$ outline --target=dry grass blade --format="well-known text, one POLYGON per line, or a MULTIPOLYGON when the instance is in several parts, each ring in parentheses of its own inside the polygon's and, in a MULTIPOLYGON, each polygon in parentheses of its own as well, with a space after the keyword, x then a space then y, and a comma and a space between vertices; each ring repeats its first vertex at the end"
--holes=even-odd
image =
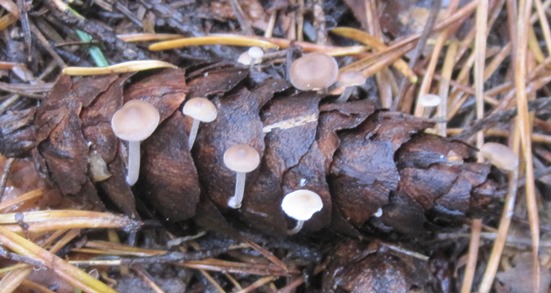
POLYGON ((158 60, 140 60, 134 61, 125 62, 109 66, 103 67, 67 67, 63 69, 63 74, 77 76, 100 75, 107 74, 111 74, 133 72, 162 68, 176 68, 178 67, 170 63, 158 60))
MULTIPOLYGON (((333 33, 341 36, 346 37, 364 44, 373 47, 377 51, 383 51, 389 48, 387 46, 376 38, 363 31, 354 28, 344 27, 337 27, 332 30, 333 33)), ((396 69, 409 79, 412 83, 416 83, 418 79, 416 75, 413 71, 404 60, 400 59, 393 63, 393 65, 396 69)))
POLYGON ((72 251, 90 253, 94 254, 117 255, 132 256, 143 257, 166 254, 169 251, 163 250, 159 250, 147 249, 110 242, 102 241, 90 241, 85 244, 86 248, 74 249, 72 251))
MULTIPOLYGON (((2 288, 3 292, 11 292, 16 290, 21 284, 25 284, 25 280, 32 272, 33 268, 28 265, 23 266, 18 268, 10 271, 4 276, 0 282, 0 288, 2 288)), ((61 235, 65 234, 62 238, 57 241, 49 250, 51 253, 55 253, 62 249, 65 245, 78 236, 81 232, 77 229, 66 231, 59 230, 54 233, 47 239, 42 243, 43 248, 44 247, 50 244, 57 239, 61 235)), ((11 267, 17 267, 17 265, 11 267)))
POLYGON ((471 290, 475 274, 478 255, 481 228, 482 226, 482 219, 473 219, 471 226, 471 239, 469 245, 467 264, 465 270, 465 274, 462 285, 461 293, 467 293, 471 292, 471 290))
POLYGON ((516 167, 509 175, 509 183, 507 197, 506 195, 505 203, 499 225, 497 234, 488 263, 487 267, 480 285, 479 292, 489 292, 491 288, 492 284, 500 262, 503 249, 507 240, 507 236, 513 213, 516 200, 516 196, 518 185, 518 170, 516 167))
MULTIPOLYGON (((448 40, 448 36, 450 32, 450 29, 446 29, 441 32, 437 39, 433 49, 430 60, 425 73, 422 80, 417 97, 417 101, 415 106, 414 115, 418 117, 422 117, 424 108, 419 101, 422 97, 428 94, 433 80, 434 72, 440 58, 440 53, 444 47, 445 44, 448 40)), ((460 1, 454 0, 448 7, 446 14, 451 15, 458 5, 460 1)), ((442 100, 438 107, 441 110, 443 104, 447 103, 447 96, 445 100, 441 95, 442 100)))
MULTIPOLYGON (((488 22, 488 1, 480 1, 477 8, 476 17, 475 53, 475 66, 474 70, 475 88, 476 93, 475 97, 476 101, 476 118, 480 120, 484 118, 484 74, 486 54, 487 20, 488 22)), ((480 149, 484 143, 484 135, 481 131, 477 133, 476 140, 476 146, 480 149)), ((482 157, 479 157, 479 161, 481 161, 482 157)))
POLYGON ((192 46, 213 45, 226 45, 250 47, 255 46, 268 49, 269 48, 277 50, 278 46, 270 42, 251 37, 234 35, 209 35, 211 36, 185 38, 154 43, 149 46, 149 50, 154 51, 168 50, 192 46))
POLYGON ((393 63, 400 58, 414 47, 413 42, 402 47, 392 47, 387 50, 359 60, 344 67, 340 69, 340 72, 352 71, 353 70, 361 71, 365 77, 369 77, 373 75, 389 65, 393 63))
POLYGON ((442 70, 442 79, 440 80, 439 91, 439 95, 442 99, 437 111, 438 111, 438 118, 443 120, 444 122, 437 124, 438 133, 440 136, 447 137, 447 123, 448 103, 450 82, 453 72, 455 56, 456 56, 458 48, 458 42, 452 42, 448 47, 445 58, 442 70))
POLYGON ((0 243, 14 252, 26 257, 38 260, 40 262, 46 267, 54 271, 58 276, 72 285, 86 292, 110 293, 111 292, 115 293, 114 290, 100 281, 93 278, 90 275, 67 263, 64 260, 42 248, 32 242, 1 226, 0 227, 0 243))
POLYGON ((9 208, 23 203, 37 198, 42 196, 45 189, 41 188, 38 188, 21 195, 15 198, 9 200, 5 200, 1 202, 0 203, 0 211, 4 211, 9 208))
POLYGON ((286 276, 290 274, 295 274, 300 273, 295 270, 291 270, 285 271, 277 266, 270 264, 243 263, 239 262, 228 261, 216 259, 207 259, 199 261, 189 261, 179 264, 184 267, 212 271, 238 273, 257 275, 267 275, 286 276))
POLYGON ((0 225, 5 225, 3 229, 7 229, 17 232, 24 232, 19 223, 22 221, 27 225, 26 231, 33 233, 49 231, 61 229, 88 228, 116 228, 128 230, 132 230, 138 228, 140 223, 125 216, 121 216, 108 213, 87 211, 75 210, 50 210, 48 211, 38 211, 19 213, 0 214, 0 225))
POLYGON ((135 42, 158 41, 162 41, 178 39, 185 38, 185 36, 184 35, 176 34, 171 34, 149 33, 133 33, 131 34, 121 34, 117 35, 118 38, 126 42, 135 42))
POLYGON ((525 174, 526 182, 525 189, 527 206, 532 240, 533 266, 534 275, 533 286, 535 292, 539 292, 540 280, 540 269, 538 255, 540 234, 538 209, 535 188, 532 152, 530 117, 528 111, 528 105, 525 78, 527 74, 526 64, 527 42, 528 31, 530 27, 530 15, 532 4, 532 0, 520 0, 518 12, 516 38, 516 55, 514 59, 516 99, 518 114, 518 119, 517 119, 520 136, 522 155, 525 165, 525 174))
POLYGON ((246 243, 261 254, 271 262, 279 267, 284 271, 288 271, 288 269, 284 262, 271 253, 271 252, 252 241, 247 239, 244 239, 246 243))
POLYGON ((358 46, 360 45, 341 47, 337 46, 323 45, 300 41, 294 41, 287 39, 278 38, 270 37, 255 37, 255 38, 268 41, 272 43, 277 45, 281 49, 285 49, 290 47, 291 45, 299 47, 305 52, 323 52, 329 55, 334 56, 342 56, 362 54, 366 55, 365 51, 368 49, 364 46, 358 46))
POLYGON ((248 287, 238 291, 238 293, 246 293, 253 292, 263 286, 277 279, 276 277, 271 276, 268 276, 261 278, 250 285, 248 287))

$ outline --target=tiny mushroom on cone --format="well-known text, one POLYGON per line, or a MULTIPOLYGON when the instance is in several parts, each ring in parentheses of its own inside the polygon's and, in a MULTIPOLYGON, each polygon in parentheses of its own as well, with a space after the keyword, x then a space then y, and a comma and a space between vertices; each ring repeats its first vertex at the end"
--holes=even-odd
POLYGON ((363 85, 367 79, 362 72, 358 71, 346 71, 339 75, 338 82, 337 82, 339 87, 344 87, 344 91, 336 101, 339 102, 346 102, 352 93, 354 87, 363 85))
POLYGON ((338 65, 336 61, 333 57, 323 53, 315 52, 304 55, 297 59, 292 63, 288 74, 291 84, 296 88, 303 91, 311 91, 324 90, 330 87, 337 79, 339 71, 338 65))
POLYGON ((297 225, 292 229, 287 231, 288 234, 295 234, 299 232, 302 228, 305 221, 309 220, 313 215, 315 213, 319 211, 323 208, 323 203, 321 197, 316 193, 312 191, 304 189, 300 189, 292 192, 286 195, 283 199, 281 206, 286 215, 296 220, 297 220, 297 225))
POLYGON ((500 143, 488 142, 483 145, 480 150, 480 154, 487 160, 496 167, 505 171, 511 172, 517 170, 519 162, 518 156, 508 147, 500 143))
POLYGON ((440 96, 433 94, 425 94, 421 96, 420 95, 419 101, 420 105, 424 107, 434 107, 439 106, 442 100, 440 96))
POLYGON ((265 52, 259 47, 253 46, 248 49, 248 51, 242 53, 239 57, 237 61, 241 64, 248 66, 252 69, 252 67, 256 64, 262 63, 261 62, 265 52))
POLYGON ((155 130, 159 124, 160 120, 160 116, 159 112, 154 106, 147 102, 139 100, 131 100, 124 104, 119 110, 115 112, 111 120, 111 124, 114 134, 120 139, 128 141, 128 160, 126 181, 131 186, 137 182, 139 176, 140 162, 140 143, 151 135, 155 130))
POLYGON ((217 116, 217 110, 215 106, 211 101, 206 98, 199 97, 197 98, 193 98, 186 102, 182 110, 183 114, 191 117, 193 120, 188 140, 189 150, 193 149, 192 148, 198 132, 199 126, 201 122, 211 122, 215 120, 217 116))
POLYGON ((264 55, 264 51, 259 47, 254 46, 250 48, 249 47, 248 54, 251 58, 250 63, 250 68, 252 69, 254 65, 261 62, 264 55))
POLYGON ((419 106, 415 108, 416 111, 415 116, 420 117, 428 117, 430 113, 430 108, 436 107, 440 105, 442 103, 442 99, 440 96, 433 94, 424 94, 420 96, 419 97, 418 102, 419 106))
POLYGON ((248 145, 244 144, 237 144, 227 149, 224 154, 223 160, 226 167, 235 172, 236 172, 235 194, 228 200, 228 205, 230 208, 237 209, 241 207, 242 202, 244 195, 246 173, 253 171, 260 165, 260 155, 255 149, 248 145))

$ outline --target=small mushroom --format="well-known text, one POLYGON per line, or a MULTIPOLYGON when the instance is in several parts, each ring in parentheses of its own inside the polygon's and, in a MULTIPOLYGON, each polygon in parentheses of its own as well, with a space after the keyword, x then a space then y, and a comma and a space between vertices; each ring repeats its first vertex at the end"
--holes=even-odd
POLYGON ((363 85, 367 80, 363 73, 359 71, 346 71, 339 76, 338 80, 338 84, 340 87, 344 87, 344 91, 339 97, 336 101, 339 102, 346 102, 352 93, 354 87, 363 85))
POLYGON ((429 109, 435 107, 439 106, 442 102, 442 98, 440 96, 433 94, 424 94, 419 97, 418 102, 420 107, 418 107, 418 109, 423 112, 415 113, 416 115, 414 116, 422 117, 420 116, 427 117, 429 114, 429 109))
POLYGON ((517 170, 519 162, 518 156, 508 147, 502 144, 493 142, 488 142, 483 145, 480 150, 480 154, 487 160, 496 167, 505 171, 511 172, 517 170))
POLYGON ((250 64, 250 68, 251 70, 256 63, 260 63, 262 58, 264 55, 264 51, 259 47, 254 46, 250 48, 249 47, 248 54, 251 58, 250 64))
POLYGON ((286 215, 298 221, 296 225, 293 229, 286 231, 290 235, 298 233, 302 229, 304 222, 310 219, 313 215, 315 213, 319 211, 323 208, 323 203, 321 197, 316 193, 312 191, 304 189, 300 189, 292 192, 286 195, 283 199, 281 206, 286 215))
POLYGON ((186 102, 182 110, 183 114, 191 117, 193 120, 188 140, 189 150, 191 151, 198 132, 199 126, 201 122, 211 122, 215 120, 217 116, 217 110, 215 106, 211 101, 206 98, 199 97, 197 98, 193 98, 186 102))
POLYGON ((224 154, 223 160, 226 167, 235 172, 236 172, 235 194, 228 200, 228 205, 230 208, 237 209, 241 207, 242 202, 244 195, 246 173, 253 171, 260 165, 260 155, 255 149, 248 145, 244 144, 237 144, 227 149, 224 154))
POLYGON ((131 186, 137 182, 139 176, 140 162, 140 143, 151 135, 155 130, 159 124, 160 120, 160 116, 159 112, 154 106, 147 102, 139 100, 131 100, 124 104, 119 110, 115 112, 111 120, 111 124, 114 134, 120 139, 128 141, 128 155, 127 174, 126 181, 131 186))
POLYGON ((260 47, 253 46, 248 49, 248 51, 242 53, 239 57, 237 61, 241 64, 248 66, 252 69, 255 64, 257 64, 261 63, 264 52, 260 47))
POLYGON ((339 71, 338 65, 336 61, 333 57, 323 53, 314 52, 305 55, 297 59, 291 64, 289 72, 289 78, 292 85, 296 88, 303 91, 313 91, 324 90, 331 86, 337 79, 339 71))

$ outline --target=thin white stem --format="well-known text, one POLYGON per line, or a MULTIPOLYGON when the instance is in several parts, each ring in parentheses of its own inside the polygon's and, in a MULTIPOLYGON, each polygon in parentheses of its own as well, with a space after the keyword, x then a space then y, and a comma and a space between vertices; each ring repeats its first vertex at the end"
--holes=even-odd
POLYGON ((200 123, 200 120, 196 119, 193 119, 192 125, 189 136, 188 141, 189 150, 191 151, 192 148, 195 140, 196 139, 200 123))
POLYGON ((249 65, 249 69, 252 71, 254 68, 255 64, 257 60, 257 59, 251 57, 250 63, 249 65))
POLYGON ((344 91, 339 97, 336 101, 337 102, 346 102, 352 93, 353 89, 353 87, 346 87, 344 91))
POLYGON ((126 180, 129 185, 132 186, 137 182, 139 176, 140 166, 140 141, 128 141, 128 154, 127 175, 126 180))
POLYGON ((228 205, 230 208, 237 209, 241 207, 244 194, 245 185, 246 173, 242 172, 236 172, 236 177, 235 194, 228 201, 228 205))
POLYGON ((293 229, 289 230, 287 230, 287 234, 290 235, 296 234, 301 230, 303 226, 305 221, 303 220, 297 220, 297 224, 296 225, 293 229))

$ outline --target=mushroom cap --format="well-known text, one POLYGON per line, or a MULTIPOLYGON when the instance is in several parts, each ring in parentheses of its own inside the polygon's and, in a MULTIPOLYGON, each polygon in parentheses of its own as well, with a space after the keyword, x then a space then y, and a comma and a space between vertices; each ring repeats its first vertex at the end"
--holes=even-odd
POLYGON ((316 193, 312 191, 304 189, 300 189, 292 192, 286 195, 283 199, 281 206, 283 210, 288 216, 297 220, 305 221, 310 219, 313 215, 315 213, 319 211, 323 208, 323 203, 321 197, 316 193))
POLYGON ((264 56, 264 52, 260 47, 254 46, 252 47, 250 47, 247 52, 250 57, 255 59, 259 59, 263 57, 264 56))
POLYGON ((125 103, 119 110, 114 113, 111 120, 111 124, 114 134, 120 139, 128 141, 142 141, 149 137, 155 130, 159 124, 160 120, 160 113, 154 106, 147 102, 139 100, 132 100, 125 103))
POLYGON ((348 87, 353 86, 358 86, 362 85, 366 82, 367 78, 364 76, 362 72, 358 71, 348 71, 341 73, 338 78, 338 82, 340 86, 348 87))
POLYGON ((488 142, 483 145, 480 150, 481 155, 492 164, 498 168, 508 171, 513 171, 518 167, 519 161, 518 156, 508 147, 500 143, 488 142))
POLYGON ((289 73, 289 77, 292 84, 297 89, 305 91, 325 89, 332 85, 337 79, 339 71, 337 62, 333 57, 323 53, 314 52, 305 55, 295 60, 291 65, 289 73))
POLYGON ((441 104, 442 99, 440 96, 433 94, 425 94, 419 97, 419 102, 421 106, 426 107, 435 107, 441 104))
POLYGON ((255 149, 248 145, 244 144, 237 144, 227 149, 224 154, 223 161, 227 168, 235 172, 246 173, 250 172, 257 168, 260 163, 260 157, 259 153, 255 149))
POLYGON ((182 110, 183 114, 191 117, 202 122, 211 122, 215 120, 217 116, 217 110, 214 104, 206 98, 198 97, 197 98, 193 98, 187 101, 184 106, 182 110))

